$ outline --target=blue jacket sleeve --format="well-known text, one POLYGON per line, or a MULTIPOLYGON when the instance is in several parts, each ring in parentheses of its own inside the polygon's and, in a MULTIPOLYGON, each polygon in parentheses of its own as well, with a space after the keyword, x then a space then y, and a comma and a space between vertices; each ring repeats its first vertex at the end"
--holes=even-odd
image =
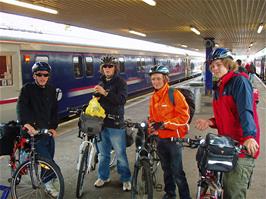
POLYGON ((243 135, 244 137, 251 136, 255 137, 256 135, 256 127, 253 114, 253 91, 252 87, 250 83, 247 78, 240 76, 236 76, 232 86, 232 93, 234 100, 235 100, 238 112, 240 121, 243 131, 243 135))

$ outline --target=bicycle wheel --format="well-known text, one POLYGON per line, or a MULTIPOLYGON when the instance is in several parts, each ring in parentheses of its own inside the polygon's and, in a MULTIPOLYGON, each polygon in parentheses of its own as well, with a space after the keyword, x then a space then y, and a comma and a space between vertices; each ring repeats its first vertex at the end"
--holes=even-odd
POLYGON ((208 186, 208 185, 205 181, 201 180, 198 182, 197 190, 196 199, 208 199, 210 198, 210 194, 207 194, 208 186))
POLYGON ((80 168, 79 166, 78 174, 76 190, 76 197, 79 198, 82 196, 83 192, 84 179, 87 171, 88 171, 88 156, 90 151, 89 148, 90 145, 87 145, 81 157, 80 168))
POLYGON ((41 157, 36 157, 35 164, 30 161, 29 160, 21 164, 15 172, 12 178, 11 187, 11 194, 14 199, 25 198, 37 199, 42 198, 53 198, 62 199, 64 194, 64 180, 59 167, 52 161, 41 157), (47 187, 48 183, 53 185, 53 189, 58 192, 56 196, 52 196, 47 187), (18 179, 20 179, 18 183, 18 179))
POLYGON ((150 165, 148 161, 146 160, 141 160, 140 164, 136 163, 135 166, 132 181, 132 185, 131 198, 134 199, 152 199, 153 197, 153 193, 152 176, 150 170, 150 165))

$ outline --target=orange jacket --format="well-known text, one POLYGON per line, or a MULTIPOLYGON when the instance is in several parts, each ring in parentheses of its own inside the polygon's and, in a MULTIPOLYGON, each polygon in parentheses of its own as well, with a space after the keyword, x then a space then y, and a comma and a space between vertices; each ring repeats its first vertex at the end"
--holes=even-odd
POLYGON ((149 109, 150 115, 149 122, 164 122, 164 129, 158 130, 158 134, 160 138, 180 137, 183 138, 187 132, 189 127, 188 123, 189 119, 189 108, 184 96, 176 89, 174 93, 175 107, 172 103, 169 98, 168 90, 170 86, 166 83, 160 90, 154 92, 150 100, 150 104, 149 109))

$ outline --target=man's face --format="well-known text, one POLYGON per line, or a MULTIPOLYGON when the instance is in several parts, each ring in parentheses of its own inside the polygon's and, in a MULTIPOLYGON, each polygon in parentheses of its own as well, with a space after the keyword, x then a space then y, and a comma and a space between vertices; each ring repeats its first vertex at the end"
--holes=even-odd
POLYGON ((164 75, 159 73, 155 73, 151 75, 151 82, 154 88, 157 90, 161 89, 164 85, 165 83, 164 79, 164 75))
POLYGON ((228 71, 228 70, 224 65, 222 61, 223 60, 217 59, 219 60, 215 60, 211 63, 210 68, 211 71, 215 77, 220 78, 225 75, 228 71))
POLYGON ((37 83, 38 85, 43 87, 47 84, 49 77, 49 72, 45 71, 38 71, 34 73, 33 77, 37 83))
POLYGON ((104 66, 103 64, 103 69, 104 75, 108 78, 112 77, 114 75, 115 71, 115 66, 111 64, 105 64, 104 66))

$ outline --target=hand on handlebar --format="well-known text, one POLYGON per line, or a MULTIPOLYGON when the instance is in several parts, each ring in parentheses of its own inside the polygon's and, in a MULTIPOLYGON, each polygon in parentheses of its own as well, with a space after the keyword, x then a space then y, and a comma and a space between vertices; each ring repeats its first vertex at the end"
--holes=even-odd
POLYGON ((33 136, 37 134, 38 133, 36 129, 29 124, 25 124, 23 127, 24 129, 25 127, 25 129, 30 136, 33 136))
POLYGON ((57 131, 54 129, 49 129, 49 131, 53 137, 56 137, 57 135, 57 131))
POLYGON ((150 124, 150 128, 151 132, 157 131, 159 129, 163 129, 164 127, 164 123, 162 122, 151 122, 150 124))

